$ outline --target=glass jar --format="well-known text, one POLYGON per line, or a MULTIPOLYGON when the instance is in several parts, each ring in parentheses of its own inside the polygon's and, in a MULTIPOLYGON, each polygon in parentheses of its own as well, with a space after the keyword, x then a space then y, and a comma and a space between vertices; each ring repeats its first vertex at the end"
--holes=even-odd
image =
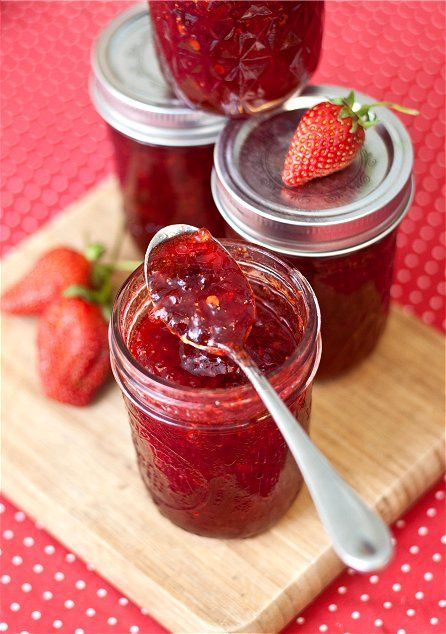
MULTIPOLYGON (((116 299, 110 329, 112 367, 127 407, 138 464, 143 481, 160 512, 180 527, 198 534, 220 538, 247 537, 263 531, 275 523, 291 505, 302 484, 302 477, 290 452, 279 431, 251 386, 235 380, 228 384, 228 375, 206 372, 205 378, 198 376, 186 377, 180 357, 181 343, 162 326, 149 321, 150 304, 141 266, 127 280, 116 299), (151 327, 164 328, 153 347, 153 371, 142 365, 141 356, 132 355, 134 336, 140 341, 146 319, 151 327)), ((276 368, 271 367, 271 346, 262 346, 268 337, 281 337, 277 330, 268 332, 268 319, 263 320, 251 341, 257 362, 265 368, 270 367, 269 378, 304 428, 308 430, 311 405, 311 389, 320 354, 318 306, 310 286, 300 274, 271 254, 250 245, 224 241, 225 246, 236 259, 250 280, 259 306, 271 315, 291 343, 289 356, 276 368)), ((193 353, 203 354, 188 346, 193 353)))
MULTIPOLYGON (((346 90, 331 86, 312 86, 303 95, 290 100, 280 109, 249 120, 229 122, 222 133, 215 151, 214 161, 215 169, 212 182, 214 199, 227 224, 226 235, 243 239, 275 251, 304 274, 314 289, 321 309, 323 350, 318 377, 332 377, 356 365, 374 349, 384 329, 388 313, 396 244, 396 230, 409 207, 413 194, 412 166, 413 162, 412 146, 405 127, 393 113, 384 108, 376 108, 380 123, 367 131, 365 144, 356 160, 345 170, 294 189, 284 187, 281 180, 282 165, 290 142, 302 114, 310 107, 330 96, 344 95, 346 90)), ((365 103, 374 101, 371 97, 357 93, 358 102, 365 103)))
POLYGON ((117 172, 121 186, 124 210, 129 230, 137 245, 144 251, 154 233, 167 224, 184 223, 206 227, 216 236, 222 235, 223 223, 215 207, 210 190, 210 177, 212 166, 214 143, 224 123, 224 119, 188 108, 175 97, 164 79, 157 62, 146 4, 134 6, 114 19, 99 36, 93 48, 92 61, 91 97, 97 110, 106 122, 114 148, 117 172))
POLYGON ((150 10, 163 68, 175 87, 177 94, 192 106, 229 116, 236 116, 254 114, 277 106, 293 93, 302 90, 316 69, 320 56, 323 27, 324 5, 323 1, 238 1, 212 2, 201 0, 173 2, 169 1, 149 0, 150 10))

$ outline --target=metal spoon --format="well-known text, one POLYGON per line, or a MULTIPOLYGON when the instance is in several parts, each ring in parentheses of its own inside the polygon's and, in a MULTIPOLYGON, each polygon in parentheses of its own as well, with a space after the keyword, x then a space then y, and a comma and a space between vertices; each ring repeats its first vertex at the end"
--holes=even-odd
MULTIPOLYGON (((238 364, 249 380, 277 425, 301 471, 325 529, 331 538, 334 550, 345 564, 359 571, 367 572, 379 569, 386 565, 392 557, 393 549, 389 529, 378 515, 368 508, 358 495, 341 477, 321 452, 313 443, 263 374, 245 351, 229 351, 225 348, 224 353, 229 355, 238 364)), ((161 243, 182 234, 198 231, 196 227, 179 224, 165 227, 156 233, 146 251, 144 266, 146 282, 150 293, 148 273, 150 269, 150 257, 154 248, 161 243)), ((207 350, 204 346, 187 341, 190 345, 207 350)))

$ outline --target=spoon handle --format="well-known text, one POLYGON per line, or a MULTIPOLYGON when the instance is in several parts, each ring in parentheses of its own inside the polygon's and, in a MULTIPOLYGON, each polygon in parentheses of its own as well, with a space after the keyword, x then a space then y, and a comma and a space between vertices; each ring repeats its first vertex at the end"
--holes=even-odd
POLYGON ((393 549, 389 529, 380 517, 365 505, 359 496, 341 477, 321 452, 313 443, 269 382, 249 356, 243 351, 233 356, 255 389, 277 425, 288 445, 301 471, 324 526, 332 541, 334 549, 342 561, 347 565, 359 571, 366 572, 378 569, 387 564, 392 557, 393 549))

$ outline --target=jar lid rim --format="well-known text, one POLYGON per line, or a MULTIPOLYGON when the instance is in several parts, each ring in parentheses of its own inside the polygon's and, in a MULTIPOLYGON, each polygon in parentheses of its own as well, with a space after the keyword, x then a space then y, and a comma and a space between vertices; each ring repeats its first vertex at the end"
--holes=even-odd
POLYGON ((111 126, 128 136, 144 143, 185 146, 213 144, 225 123, 225 118, 190 108, 174 95, 163 75, 158 64, 147 3, 139 3, 116 15, 99 34, 92 46, 91 55, 92 74, 90 80, 90 96, 97 111, 111 126))
MULTIPOLYGON (((363 154, 348 174, 346 170, 314 182, 308 187, 290 190, 282 185, 279 173, 272 174, 273 167, 278 172, 298 118, 311 106, 326 99, 327 95, 343 95, 347 90, 337 86, 308 86, 302 95, 290 99, 281 107, 250 120, 228 122, 219 138, 214 151, 215 182, 213 187, 215 201, 226 221, 244 236, 251 236, 254 242, 279 250, 309 252, 335 252, 355 247, 381 234, 402 217, 412 196, 413 186, 412 172, 413 152, 410 138, 402 122, 386 107, 377 109, 381 121, 376 128, 368 130, 363 154), (353 173, 353 183, 348 179, 353 173), (268 137, 269 126, 273 131, 268 137)), ((357 92, 357 100, 365 104, 373 99, 367 96, 357 92)))

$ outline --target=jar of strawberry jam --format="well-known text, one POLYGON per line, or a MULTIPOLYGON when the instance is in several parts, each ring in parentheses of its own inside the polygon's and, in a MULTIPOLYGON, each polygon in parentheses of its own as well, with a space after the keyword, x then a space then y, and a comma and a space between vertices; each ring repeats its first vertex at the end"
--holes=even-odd
POLYGON ((167 77, 171 80, 178 94, 192 106, 231 116, 238 116, 258 113, 278 105, 294 92, 302 90, 317 67, 321 49, 324 9, 324 1, 237 1, 211 2, 207 0, 173 1, 149 0, 150 10, 162 63, 167 77))
POLYGON ((94 45, 92 56, 91 96, 96 109, 107 123, 115 153, 116 167, 122 190, 124 210, 129 230, 137 244, 144 250, 154 233, 166 224, 185 223, 206 227, 216 236, 221 235, 223 224, 213 202, 209 184, 212 165, 213 145, 224 123, 223 118, 188 108, 175 97, 164 79, 157 62, 146 3, 132 7, 114 19, 100 35, 94 45))
MULTIPOLYGON (((395 115, 384 107, 375 109, 381 123, 367 130, 365 143, 357 159, 344 170, 293 189, 284 186, 281 179, 283 163, 292 137, 300 118, 305 111, 328 96, 346 95, 346 90, 330 86, 313 86, 303 96, 291 99, 281 109, 244 121, 232 121, 227 124, 216 147, 214 162, 213 189, 214 199, 227 224, 227 236, 236 236, 274 251, 303 273, 314 289, 321 309, 323 351, 318 377, 334 376, 356 365, 373 350, 383 332, 388 314, 398 226, 409 207, 413 193, 412 167, 413 161, 412 145, 405 127, 395 115)), ((374 100, 357 92, 358 103, 367 103, 374 100)))
MULTIPOLYGON (((225 357, 209 355, 183 343, 166 329, 163 323, 153 318, 141 266, 127 280, 115 301, 110 332, 112 367, 126 404, 140 473, 151 496, 161 513, 183 529, 202 535, 225 538, 250 536, 265 530, 276 522, 290 507, 302 484, 302 477, 283 438, 258 397, 238 367, 225 357)), ((311 405, 311 390, 320 355, 319 329, 320 323, 318 306, 309 284, 300 274, 271 254, 254 246, 225 241, 225 245, 249 279, 256 298, 257 318, 246 342, 247 349, 296 416, 296 422, 308 430, 311 405)))

